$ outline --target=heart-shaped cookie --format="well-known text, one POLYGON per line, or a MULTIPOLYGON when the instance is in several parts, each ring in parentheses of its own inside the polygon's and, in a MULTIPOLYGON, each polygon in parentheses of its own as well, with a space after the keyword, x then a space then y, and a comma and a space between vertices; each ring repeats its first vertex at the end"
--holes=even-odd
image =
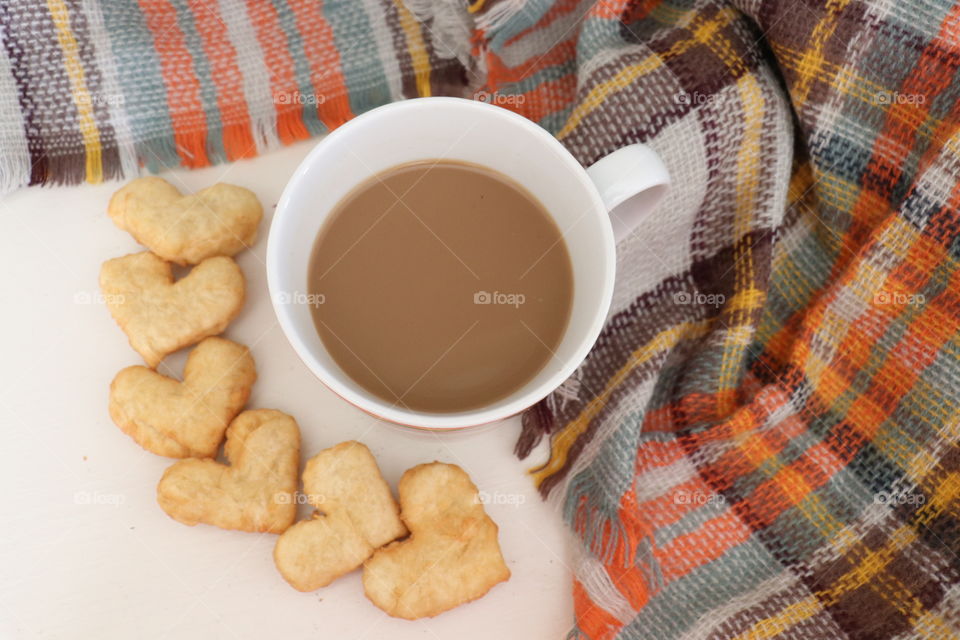
POLYGON ((304 494, 316 510, 310 519, 294 524, 278 538, 274 551, 275 564, 282 575, 293 587, 301 591, 311 591, 327 585, 337 578, 357 568, 379 547, 407 533, 400 519, 398 507, 387 484, 381 475, 375 459, 366 446, 356 441, 348 441, 322 451, 308 461, 303 476, 304 494))
POLYGON ((118 227, 127 231, 139 242, 163 259, 183 265, 196 264, 213 256, 232 256, 255 242, 258 225, 262 217, 262 208, 256 196, 245 188, 219 183, 191 195, 182 195, 176 187, 159 177, 144 177, 132 181, 114 194, 108 206, 108 214, 118 227))
POLYGON ((430 617, 482 596, 493 586, 511 577, 499 549, 497 525, 486 515, 476 487, 465 472, 455 465, 434 462, 417 466, 405 472, 399 483, 400 514, 411 534, 406 540, 394 542, 378 550, 364 563, 363 582, 366 595, 377 606, 392 616, 410 619, 430 617))
POLYGON ((292 524, 296 516, 295 492, 297 487, 300 439, 298 426, 292 417, 276 410, 261 409, 244 411, 232 421, 226 432, 225 456, 231 462, 228 466, 209 459, 188 459, 177 462, 165 471, 157 487, 157 499, 162 509, 174 519, 191 526, 201 522, 223 528, 247 531, 281 533, 292 524))
POLYGON ((110 387, 109 411, 113 421, 142 447, 158 455, 178 458, 191 457, 206 458, 215 456, 229 423, 245 405, 256 377, 255 365, 247 347, 219 337, 203 339, 191 352, 186 362, 182 383, 140 365, 125 368, 116 375, 110 387))
POLYGON ((143 252, 109 260, 101 266, 100 284, 107 305, 115 320, 127 335, 131 346, 141 354, 150 368, 154 368, 166 355, 209 336, 221 333, 239 312, 244 302, 245 291, 243 274, 234 261, 227 257, 208 258, 192 269, 188 275, 174 283, 171 264, 149 252, 143 252))

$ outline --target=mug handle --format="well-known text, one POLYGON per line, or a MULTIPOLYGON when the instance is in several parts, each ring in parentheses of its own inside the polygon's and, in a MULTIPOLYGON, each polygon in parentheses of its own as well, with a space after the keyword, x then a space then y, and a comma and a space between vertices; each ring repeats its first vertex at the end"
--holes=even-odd
POLYGON ((631 233, 649 213, 660 203, 667 192, 670 184, 669 172, 656 152, 647 145, 636 143, 621 148, 603 157, 585 170, 595 185, 609 214, 616 243, 631 233))

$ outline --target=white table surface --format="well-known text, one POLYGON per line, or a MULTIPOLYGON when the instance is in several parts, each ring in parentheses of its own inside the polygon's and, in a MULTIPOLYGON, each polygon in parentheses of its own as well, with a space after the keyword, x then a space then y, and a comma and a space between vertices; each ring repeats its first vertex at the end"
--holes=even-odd
MULTIPOLYGON (((312 638, 344 640, 377 639, 556 639, 564 636, 572 621, 568 535, 556 511, 539 499, 526 472, 532 461, 519 462, 511 452, 520 428, 518 419, 470 431, 438 435, 406 430, 375 420, 336 397, 309 373, 283 337, 269 302, 263 262, 270 217, 285 182, 315 141, 309 141, 255 159, 197 171, 178 171, 162 174, 183 190, 197 190, 220 180, 241 185, 256 191, 266 211, 256 246, 237 258, 247 278, 248 303, 225 335, 251 347, 259 373, 248 407, 276 408, 292 414, 302 427, 304 460, 321 449, 354 438, 370 446, 393 488, 405 468, 435 460, 460 464, 482 490, 498 498, 486 508, 500 528, 500 544, 513 577, 480 600, 434 618, 412 622, 391 618, 365 600, 358 570, 317 592, 301 594, 285 584, 272 563, 274 536, 221 530, 207 525, 188 527, 171 520, 155 503, 155 485, 170 461, 142 450, 110 421, 107 410, 108 384, 119 369, 142 362, 98 299, 98 271, 103 260, 141 250, 130 236, 114 227, 104 211, 110 195, 119 185, 22 189, 0 201, 0 298, 3 302, 0 338, 0 421, 6 440, 0 449, 3 525, 0 540, 0 638, 312 638)), ((185 358, 183 351, 165 362, 179 374, 185 358)))

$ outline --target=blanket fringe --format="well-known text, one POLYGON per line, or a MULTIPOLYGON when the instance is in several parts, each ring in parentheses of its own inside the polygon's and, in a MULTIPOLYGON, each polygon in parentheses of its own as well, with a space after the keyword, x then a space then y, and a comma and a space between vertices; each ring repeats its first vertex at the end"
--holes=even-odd
POLYGON ((549 398, 545 398, 525 411, 521 417, 522 429, 514 451, 518 458, 525 459, 540 442, 544 436, 554 431, 557 425, 554 413, 549 406, 549 398))
POLYGON ((525 7, 525 0, 504 0, 496 4, 489 10, 479 14, 476 19, 476 26, 484 31, 488 34, 494 32, 506 24, 518 13, 525 7))

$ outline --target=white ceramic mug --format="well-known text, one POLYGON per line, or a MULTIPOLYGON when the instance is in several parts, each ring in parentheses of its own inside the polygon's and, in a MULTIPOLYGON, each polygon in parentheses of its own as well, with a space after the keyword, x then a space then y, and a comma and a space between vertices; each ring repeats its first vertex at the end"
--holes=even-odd
POLYGON ((587 355, 601 331, 611 302, 616 264, 615 241, 633 229, 660 201, 670 183, 667 170, 652 149, 638 144, 619 149, 585 170, 553 136, 526 118, 496 106, 457 98, 422 98, 393 103, 357 116, 320 141, 296 170, 278 202, 269 235, 266 261, 269 290, 282 329, 300 358, 323 383, 340 396, 370 414, 402 425, 432 429, 452 429, 488 423, 516 414, 541 400, 570 376, 587 355), (543 204, 563 233, 573 266, 574 296, 568 327, 551 360, 532 380, 499 401, 478 409, 442 414, 409 410, 373 395, 343 372, 324 347, 313 323, 307 286, 308 265, 315 239, 330 212, 353 188, 379 172, 407 162, 433 159, 458 160, 491 167, 521 184, 543 204))

